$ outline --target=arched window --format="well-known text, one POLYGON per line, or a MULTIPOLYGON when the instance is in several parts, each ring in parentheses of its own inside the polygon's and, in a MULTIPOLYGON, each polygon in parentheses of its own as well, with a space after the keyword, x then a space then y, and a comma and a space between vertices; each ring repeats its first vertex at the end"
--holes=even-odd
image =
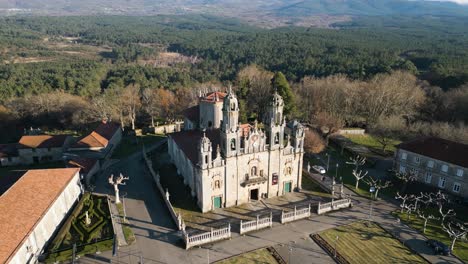
POLYGON ((212 126, 212 121, 208 121, 208 128, 211 128, 212 126))
POLYGON ((216 180, 215 183, 215 189, 219 189, 221 187, 220 184, 220 180, 216 180))
POLYGON ((230 146, 231 146, 231 150, 236 150, 236 140, 235 139, 231 139, 230 146))
POLYGON ((291 167, 287 167, 286 170, 286 175, 292 175, 292 168, 291 167))
POLYGON ((252 176, 256 176, 257 174, 257 167, 255 166, 254 165, 251 169, 251 174, 252 176))
POLYGON ((208 155, 205 155, 205 164, 209 163, 208 162, 208 155))
POLYGON ((275 144, 279 144, 279 133, 276 133, 275 135, 275 139, 273 140, 275 140, 275 144))
POLYGON ((235 103, 231 103, 231 110, 234 111, 235 111, 235 103))

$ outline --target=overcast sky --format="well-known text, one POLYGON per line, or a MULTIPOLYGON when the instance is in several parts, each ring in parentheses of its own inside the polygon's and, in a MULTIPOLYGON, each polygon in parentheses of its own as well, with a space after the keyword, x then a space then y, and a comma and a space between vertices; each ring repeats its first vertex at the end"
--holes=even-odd
POLYGON ((455 2, 461 4, 468 4, 468 0, 429 0, 432 1, 446 1, 455 2))

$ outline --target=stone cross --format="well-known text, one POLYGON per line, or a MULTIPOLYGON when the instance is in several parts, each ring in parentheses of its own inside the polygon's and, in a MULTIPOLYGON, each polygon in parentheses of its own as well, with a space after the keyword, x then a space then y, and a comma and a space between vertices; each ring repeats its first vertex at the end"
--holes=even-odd
POLYGON ((127 184, 122 182, 125 180, 129 180, 129 177, 124 177, 121 173, 114 181, 114 176, 113 174, 108 178, 109 184, 113 185, 115 193, 116 200, 115 201, 116 204, 120 204, 119 190, 118 186, 121 185, 125 185, 127 184))

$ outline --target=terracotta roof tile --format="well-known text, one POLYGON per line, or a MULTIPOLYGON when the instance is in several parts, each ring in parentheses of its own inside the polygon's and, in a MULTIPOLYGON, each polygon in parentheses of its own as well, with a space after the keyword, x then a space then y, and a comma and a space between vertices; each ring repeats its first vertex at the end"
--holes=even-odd
POLYGON ((225 98, 227 94, 222 92, 219 92, 215 91, 217 92, 212 92, 200 98, 200 101, 207 102, 222 102, 224 98, 225 98))
POLYGON ((113 123, 101 123, 95 130, 88 135, 84 137, 77 142, 70 147, 72 148, 104 148, 108 146, 109 141, 120 128, 119 124, 113 123))
POLYGON ((0 252, 0 263, 4 263, 8 261, 16 251, 18 246, 22 244, 29 234, 54 202, 79 170, 78 168, 69 168, 67 169, 58 169, 30 170, 22 177, 8 190, 0 197, 0 239, 1 243, 0 252))
POLYGON ((61 147, 64 145, 68 135, 30 135, 26 136, 22 136, 20 140, 18 146, 19 149, 30 148, 56 148, 61 147))
POLYGON ((422 137, 417 139, 402 143, 397 146, 398 148, 429 157, 449 163, 468 168, 468 145, 435 137, 422 137))
POLYGON ((97 159, 87 158, 81 157, 77 157, 68 161, 67 165, 70 167, 80 168, 82 173, 88 173, 95 165, 98 161, 97 159))

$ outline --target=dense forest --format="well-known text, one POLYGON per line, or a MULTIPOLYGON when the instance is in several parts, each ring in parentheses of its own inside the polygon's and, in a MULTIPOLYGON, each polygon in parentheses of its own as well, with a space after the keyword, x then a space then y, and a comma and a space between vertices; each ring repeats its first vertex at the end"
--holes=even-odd
MULTIPOLYGON (((463 85, 468 82, 468 37, 466 26, 468 18, 442 17, 361 17, 349 22, 336 23, 332 29, 296 27, 265 29, 246 25, 236 20, 201 15, 187 16, 126 17, 120 16, 86 17, 0 17, 0 116, 17 116, 16 120, 27 120, 29 125, 37 125, 50 119, 51 109, 32 109, 21 108, 22 104, 32 105, 37 98, 62 98, 73 101, 84 110, 71 116, 58 118, 52 126, 62 127, 79 126, 100 114, 109 114, 110 109, 89 115, 92 106, 99 107, 104 99, 110 100, 124 94, 128 87, 138 87, 141 97, 141 116, 154 117, 147 112, 153 107, 144 104, 145 98, 165 98, 169 106, 150 111, 164 118, 174 118, 182 108, 192 102, 194 90, 199 87, 232 83, 236 85, 240 96, 250 111, 244 118, 261 116, 261 110, 252 105, 251 96, 267 96, 265 86, 271 88, 270 81, 275 73, 282 72, 296 94, 316 92, 313 87, 303 90, 308 82, 320 86, 316 81, 340 76, 337 86, 364 86, 368 89, 360 92, 370 93, 379 89, 376 80, 402 71, 404 79, 412 79, 405 74, 417 77, 407 89, 421 89, 426 95, 417 97, 420 103, 432 98, 440 109, 437 116, 422 115, 424 102, 413 108, 411 114, 396 111, 382 112, 373 116, 351 116, 347 113, 332 111, 321 105, 313 113, 304 111, 305 103, 297 98, 291 101, 301 104, 297 112, 291 111, 291 115, 310 121, 319 114, 338 116, 342 124, 367 126, 383 117, 404 116, 407 121, 446 122, 453 124, 466 121, 463 112, 453 116, 443 116, 452 108, 442 105, 450 103, 454 95, 465 98, 463 85), (45 111, 46 115, 33 117, 37 111, 45 111), (184 95, 189 99, 181 100, 177 95, 184 95)), ((370 111, 369 109, 349 108, 353 111, 370 111)), ((124 111, 116 114, 123 121, 124 111)))

